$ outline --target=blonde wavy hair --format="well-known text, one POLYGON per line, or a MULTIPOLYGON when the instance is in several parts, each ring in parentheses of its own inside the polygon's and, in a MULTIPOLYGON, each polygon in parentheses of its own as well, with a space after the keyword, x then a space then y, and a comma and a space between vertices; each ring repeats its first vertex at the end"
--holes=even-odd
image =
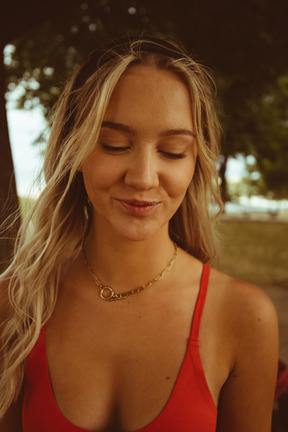
POLYGON ((10 405, 17 397, 22 386, 26 359, 37 340, 41 329, 53 312, 62 271, 68 263, 80 254, 84 238, 89 230, 91 215, 82 176, 78 168, 95 146, 107 106, 114 88, 125 71, 134 65, 146 65, 172 71, 182 78, 190 92, 193 109, 193 117, 198 153, 195 173, 183 202, 171 220, 169 229, 171 238, 181 247, 204 262, 209 263, 216 254, 217 244, 211 214, 211 202, 216 203, 221 210, 222 205, 218 187, 218 176, 216 168, 218 152, 219 126, 214 106, 213 86, 209 75, 203 67, 190 58, 179 44, 164 38, 125 39, 103 50, 91 53, 68 82, 56 106, 51 123, 51 132, 43 167, 46 185, 35 205, 23 222, 16 241, 14 259, 0 279, 9 281, 8 293, 10 306, 8 317, 1 329, 1 337, 0 418, 4 415, 10 405))

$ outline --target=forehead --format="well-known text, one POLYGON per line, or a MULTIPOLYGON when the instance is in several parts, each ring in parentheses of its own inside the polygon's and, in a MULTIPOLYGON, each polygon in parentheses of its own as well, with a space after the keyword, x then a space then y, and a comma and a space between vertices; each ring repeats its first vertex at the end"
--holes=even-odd
POLYGON ((141 116, 151 120, 151 124, 157 121, 166 122, 171 122, 190 123, 183 126, 187 127, 191 126, 192 118, 191 96, 187 86, 177 73, 168 70, 164 70, 151 66, 135 65, 126 70, 126 71, 119 80, 113 92, 105 114, 105 120, 117 121, 124 122, 126 118, 132 121, 141 119, 141 116))

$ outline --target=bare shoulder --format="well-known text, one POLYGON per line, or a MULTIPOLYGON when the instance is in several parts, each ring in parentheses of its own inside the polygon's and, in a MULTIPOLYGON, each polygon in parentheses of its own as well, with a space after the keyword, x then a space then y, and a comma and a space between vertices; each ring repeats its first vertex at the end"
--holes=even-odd
POLYGON ((220 322, 231 354, 231 362, 230 373, 220 392, 218 426, 217 431, 226 432, 248 432, 258 430, 265 432, 271 431, 271 419, 277 372, 278 358, 278 321, 275 308, 269 297, 257 286, 225 275, 215 270, 211 270, 210 288, 217 312, 221 312, 220 322))
POLYGON ((245 330, 252 329, 260 332, 265 330, 266 327, 277 326, 277 314, 273 303, 264 291, 256 285, 232 277, 224 274, 212 268, 210 279, 211 287, 222 306, 223 319, 228 320, 234 331, 240 326, 241 334, 245 330))

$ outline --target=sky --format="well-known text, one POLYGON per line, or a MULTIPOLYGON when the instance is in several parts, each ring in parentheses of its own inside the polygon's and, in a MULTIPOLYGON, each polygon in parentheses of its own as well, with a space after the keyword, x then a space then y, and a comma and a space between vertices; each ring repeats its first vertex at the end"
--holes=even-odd
POLYGON ((8 109, 7 112, 9 133, 13 160, 18 194, 21 196, 31 196, 36 197, 39 193, 39 188, 36 186, 35 181, 41 169, 43 161, 43 157, 41 153, 42 146, 33 144, 33 143, 45 127, 45 120, 44 120, 40 110, 34 109, 33 111, 13 109, 8 109))
MULTIPOLYGON (((40 188, 35 185, 35 181, 41 169, 43 158, 41 154, 42 147, 33 143, 45 127, 45 122, 40 109, 26 110, 20 110, 8 107, 7 111, 9 132, 13 159, 18 193, 21 196, 37 196, 40 188)), ((228 163, 227 174, 227 178, 231 181, 239 181, 243 175, 244 171, 244 158, 239 157, 238 159, 230 159, 228 163)))

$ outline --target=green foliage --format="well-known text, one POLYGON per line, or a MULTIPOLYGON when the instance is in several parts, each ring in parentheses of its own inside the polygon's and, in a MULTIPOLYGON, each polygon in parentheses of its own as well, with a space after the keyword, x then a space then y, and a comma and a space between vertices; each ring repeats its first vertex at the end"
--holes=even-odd
POLYGON ((80 62, 88 53, 102 45, 103 40, 111 39, 143 28, 146 10, 139 8, 136 17, 134 17, 134 8, 128 6, 130 2, 112 1, 113 5, 107 0, 84 2, 72 7, 67 7, 67 12, 64 17, 56 14, 52 19, 47 20, 39 25, 34 27, 24 35, 16 39, 13 43, 16 48, 7 62, 8 82, 8 91, 13 91, 19 84, 24 90, 18 101, 18 108, 31 108, 40 103, 43 108, 46 117, 59 96, 66 81, 78 66, 80 62))
POLYGON ((288 123, 288 75, 278 77, 275 85, 271 91, 263 97, 258 105, 254 107, 254 119, 255 131, 253 152, 255 156, 255 162, 254 171, 258 170, 261 174, 261 178, 263 183, 263 188, 272 198, 279 199, 288 197, 288 123))
POLYGON ((262 285, 277 284, 288 286, 288 269, 287 265, 288 259, 288 223, 249 221, 230 221, 222 221, 220 227, 223 238, 223 246, 220 261, 218 268, 226 273, 238 278, 262 285))
POLYGON ((288 14, 288 3, 281 0, 244 0, 236 6, 234 2, 227 0, 181 0, 177 2, 148 0, 88 0, 81 2, 69 6, 68 1, 65 16, 55 13, 54 17, 38 24, 27 33, 13 42, 16 49, 7 60, 8 90, 12 92, 20 83, 24 90, 19 99, 19 107, 30 108, 40 103, 47 116, 58 97, 67 79, 77 67, 82 58, 105 41, 124 35, 150 31, 176 35, 181 39, 193 55, 213 70, 219 94, 219 114, 223 122, 224 138, 222 144, 223 165, 220 174, 222 178, 222 184, 225 190, 225 174, 227 158, 238 153, 247 154, 254 154, 257 159, 257 168, 261 173, 266 190, 282 196, 288 196, 287 186, 283 186, 285 178, 282 161, 286 160, 287 152, 286 147, 287 129, 283 121, 286 116, 288 63, 285 56, 288 33, 286 18, 288 14), (285 158, 278 157, 286 152, 285 158))
POLYGON ((246 174, 242 179, 240 183, 235 185, 230 185, 229 190, 232 195, 239 196, 240 190, 244 196, 260 195, 272 199, 282 199, 288 197, 288 107, 288 76, 282 76, 277 79, 275 86, 256 103, 251 105, 250 116, 251 130, 253 130, 253 144, 250 145, 251 153, 255 156, 247 158, 246 163, 246 174))
POLYGON ((256 159, 249 155, 246 159, 246 169, 244 174, 240 181, 236 182, 228 182, 228 192, 230 197, 230 201, 234 202, 238 202, 240 197, 244 196, 250 198, 253 196, 261 196, 265 198, 270 199, 274 198, 273 194, 268 190, 266 185, 264 182, 263 177, 260 173, 256 163, 256 159))

